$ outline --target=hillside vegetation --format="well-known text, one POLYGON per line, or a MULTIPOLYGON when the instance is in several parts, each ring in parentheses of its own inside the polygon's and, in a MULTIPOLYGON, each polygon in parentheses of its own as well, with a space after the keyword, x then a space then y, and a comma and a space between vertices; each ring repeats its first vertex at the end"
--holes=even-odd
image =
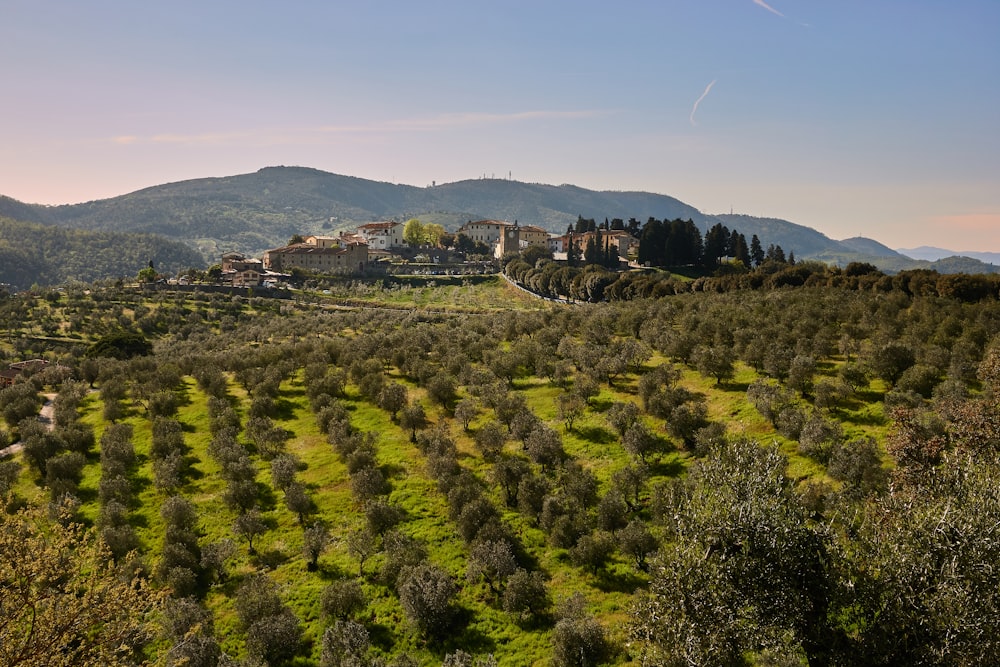
POLYGON ((187 268, 204 266, 205 259, 197 252, 182 243, 153 235, 116 232, 93 232, 39 224, 22 222, 0 217, 0 283, 6 283, 19 288, 27 288, 34 284, 55 285, 74 281, 89 282, 102 279, 131 278, 151 261, 159 271, 170 274, 187 268))
MULTIPOLYGON (((0 447, 20 439, 24 450, 0 462, 1 531, 29 522, 77 526, 103 544, 107 580, 140 582, 159 593, 110 604, 107 617, 139 620, 102 664, 235 665, 793 665, 993 664, 1000 656, 1000 573, 1000 496, 993 481, 1000 470, 1000 302, 994 297, 968 302, 883 287, 848 289, 826 286, 682 293, 667 298, 584 305, 546 305, 495 279, 445 286, 342 282, 325 294, 303 292, 280 302, 245 294, 145 292, 123 288, 29 292, 0 300, 0 348, 7 362, 39 356, 58 363, 0 391, 0 447), (51 433, 35 419, 44 391, 57 392, 51 433)), ((3 596, 0 639, 22 636, 29 610, 3 596)), ((101 628, 88 626, 64 642, 100 655, 101 628)), ((22 559, 0 554, 0 584, 15 581, 22 559)), ((46 580, 27 588, 26 600, 63 584, 46 580)), ((7 642, 0 641, 0 662, 16 665, 7 642)), ((62 557, 96 557, 87 543, 62 557)))
POLYGON ((265 250, 281 246, 294 234, 333 234, 371 221, 393 219, 401 222, 415 217, 443 225, 451 232, 468 220, 498 219, 540 226, 550 232, 562 234, 581 217, 601 221, 618 217, 645 223, 649 218, 692 220, 703 233, 718 222, 739 229, 749 238, 756 234, 764 246, 779 245, 800 259, 815 259, 843 266, 851 262, 870 262, 887 271, 926 268, 947 272, 989 272, 996 268, 973 260, 930 264, 871 250, 880 244, 836 241, 811 228, 784 220, 743 215, 708 215, 670 196, 643 192, 594 191, 571 185, 546 185, 491 178, 461 181, 427 188, 373 181, 300 167, 268 167, 251 174, 191 180, 155 186, 115 198, 72 205, 48 207, 27 205, 0 196, 0 214, 16 219, 94 231, 139 232, 157 234, 184 243, 201 252, 207 264, 214 263, 223 252, 235 251, 258 256, 265 250))

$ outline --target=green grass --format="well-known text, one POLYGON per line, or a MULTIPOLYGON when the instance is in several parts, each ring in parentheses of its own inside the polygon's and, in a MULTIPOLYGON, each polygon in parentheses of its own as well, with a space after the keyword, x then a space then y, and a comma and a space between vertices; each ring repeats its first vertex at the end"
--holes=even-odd
MULTIPOLYGON (((370 603, 362 618, 382 652, 408 651, 427 664, 439 664, 444 654, 457 649, 495 654, 501 665, 547 665, 551 652, 551 624, 522 627, 501 611, 486 585, 465 580, 468 550, 448 516, 447 500, 427 473, 425 457, 388 415, 349 387, 344 401, 355 429, 376 434, 377 458, 393 487, 389 499, 406 513, 401 529, 426 543, 430 560, 448 571, 462 585, 458 603, 463 613, 452 637, 429 645, 410 628, 396 595, 375 577, 383 558, 377 555, 365 563, 364 588, 370 603)), ((226 652, 245 658, 245 640, 233 607, 234 594, 247 575, 266 569, 303 625, 312 652, 296 664, 317 664, 325 621, 320 616, 320 597, 325 586, 335 579, 357 576, 359 565, 347 548, 347 536, 365 524, 361 505, 353 498, 346 468, 315 424, 300 371, 281 385, 279 400, 284 409, 276 423, 293 434, 285 447, 303 463, 297 478, 306 484, 317 508, 310 519, 324 522, 334 538, 314 573, 307 570, 302 551, 302 527, 284 504, 281 491, 271 491, 263 513, 272 528, 254 543, 259 553, 253 557, 241 541, 226 581, 211 588, 204 598, 226 652)), ((411 399, 422 401, 433 424, 445 425, 456 440, 462 465, 473 472, 533 560, 549 579, 549 590, 556 602, 581 592, 612 638, 622 643, 633 593, 649 581, 619 555, 597 576, 571 564, 567 550, 551 546, 542 531, 516 512, 503 507, 499 492, 488 487, 491 465, 477 453, 472 433, 494 415, 484 408, 466 433, 450 414, 430 402, 425 391, 391 368, 387 376, 406 385, 411 399)), ((567 454, 595 473, 602 494, 609 489, 612 473, 631 463, 605 413, 616 400, 638 402, 636 374, 629 373, 602 387, 569 431, 558 416, 558 399, 563 390, 538 377, 518 377, 513 386, 537 417, 560 433, 567 454)), ((351 307, 369 302, 380 307, 460 312, 492 312, 549 307, 493 278, 471 281, 409 281, 383 289, 348 289, 318 298, 330 305, 349 298, 351 307)), ((188 376, 177 390, 182 402, 176 418, 182 423, 191 466, 189 477, 179 492, 197 506, 202 544, 232 536, 233 511, 221 501, 225 486, 219 465, 209 456, 208 398, 188 376)), ((780 436, 746 399, 746 388, 760 376, 751 368, 737 362, 734 376, 721 384, 685 367, 679 385, 704 398, 710 420, 725 424, 728 435, 776 443, 789 459, 788 475, 798 481, 827 477, 823 466, 797 453, 797 443, 780 436)), ((159 510, 167 496, 153 486, 150 423, 140 407, 129 406, 124 421, 132 425, 138 462, 131 474, 138 500, 130 512, 151 571, 155 569, 165 530, 159 510)), ((882 402, 886 388, 876 383, 832 410, 849 438, 868 435, 883 443, 890 428, 882 402)), ((671 447, 651 463, 649 487, 683 473, 695 458, 667 434, 663 420, 643 414, 644 422, 671 447)), ((99 455, 96 448, 89 458, 80 487, 81 516, 92 525, 98 518, 99 455)), ((103 420, 100 394, 88 393, 79 410, 82 421, 92 427, 98 440, 109 424, 103 420)), ((22 475, 16 493, 31 502, 46 501, 47 492, 33 473, 22 475)), ((251 398, 232 380, 227 391, 245 420, 251 398)), ((255 456, 258 483, 263 490, 271 487, 269 463, 255 456)), ((837 358, 820 362, 818 377, 834 377, 842 361, 837 358)), ((658 353, 647 363, 646 371, 666 360, 658 353)), ((37 311, 50 317, 51 305, 40 300, 37 311)), ((332 332, 328 335, 353 334, 367 329, 354 321, 355 332, 332 332)), ((290 303, 288 308, 308 310, 315 305, 290 303)), ((187 312, 213 310, 201 302, 187 312)), ((518 451, 521 443, 509 442, 509 451, 518 451)), ((246 306, 246 318, 260 314, 246 306)))

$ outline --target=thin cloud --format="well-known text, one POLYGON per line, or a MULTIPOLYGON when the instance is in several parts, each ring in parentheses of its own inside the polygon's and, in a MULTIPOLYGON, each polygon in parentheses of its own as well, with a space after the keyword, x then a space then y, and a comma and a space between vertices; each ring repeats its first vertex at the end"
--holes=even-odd
POLYGON ((692 126, 696 126, 697 124, 695 119, 695 115, 701 102, 705 99, 717 81, 718 80, 714 80, 709 83, 699 98, 695 102, 690 113, 689 119, 692 126))
POLYGON ((571 111, 550 111, 536 110, 504 114, 474 113, 443 114, 438 116, 418 119, 404 119, 387 123, 380 129, 403 130, 426 130, 450 127, 455 127, 477 125, 488 125, 537 120, 570 120, 596 117, 607 115, 606 111, 589 110, 571 111))
POLYGON ((763 0, 753 0, 754 4, 759 6, 776 15, 783 18, 785 17, 785 15, 772 7, 763 0))
POLYGON ((406 132, 430 132, 454 128, 552 120, 577 120, 605 116, 614 112, 603 110, 548 111, 543 109, 502 114, 472 112, 445 114, 420 118, 405 118, 361 124, 329 125, 297 128, 273 128, 222 133, 183 134, 165 133, 142 137, 133 135, 112 137, 110 142, 121 145, 144 144, 180 144, 195 145, 249 143, 281 144, 313 142, 319 136, 343 135, 368 136, 406 132))

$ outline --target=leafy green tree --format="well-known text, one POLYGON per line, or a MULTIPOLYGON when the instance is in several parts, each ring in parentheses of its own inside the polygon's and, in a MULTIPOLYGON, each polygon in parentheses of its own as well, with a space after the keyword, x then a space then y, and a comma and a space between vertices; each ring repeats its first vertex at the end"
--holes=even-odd
POLYGON ((646 524, 638 519, 634 519, 616 533, 618 547, 622 554, 631 557, 637 569, 645 572, 647 568, 647 558, 656 551, 658 544, 656 539, 646 524))
POLYGON ((237 592, 235 606, 241 627, 245 633, 247 650, 251 657, 270 665, 282 664, 294 657, 298 652, 302 634, 302 629, 298 619, 290 608, 282 601, 276 584, 265 574, 257 574, 246 579, 237 592))
POLYGON ((729 347, 701 345, 694 349, 691 360, 693 364, 703 375, 714 377, 717 385, 734 377, 736 356, 729 347))
POLYGON ((833 580, 827 569, 832 544, 822 525, 812 525, 785 474, 786 460, 775 447, 764 448, 751 441, 739 441, 715 455, 697 461, 686 478, 673 483, 668 514, 674 516, 660 552, 648 594, 643 596, 634 610, 632 636, 643 643, 649 659, 656 664, 681 663, 743 664, 746 652, 785 647, 790 638, 812 664, 827 664, 838 633, 827 623, 833 580))
POLYGON ((303 484, 299 482, 293 482, 284 489, 284 501, 286 506, 297 518, 300 525, 304 525, 305 517, 315 509, 315 506, 310 495, 303 484))
POLYGON ((520 620, 525 620, 534 616, 545 614, 551 608, 552 602, 546 587, 544 577, 540 571, 529 571, 518 568, 509 577, 502 596, 502 606, 504 611, 515 616, 520 620))
POLYGON ((1000 659, 1000 639, 992 629, 1000 603, 1000 575, 994 565, 1000 557, 1000 502, 995 481, 998 471, 995 461, 976 463, 971 457, 960 455, 947 458, 934 474, 924 477, 919 489, 897 488, 880 502, 867 505, 857 524, 858 538, 847 555, 849 572, 859 573, 855 581, 853 614, 847 621, 860 630, 858 653, 870 664, 993 664, 1000 659))
POLYGON ((627 428, 622 438, 623 447, 629 454, 645 463, 650 455, 655 453, 659 447, 659 440, 642 421, 635 421, 632 425, 627 428))
POLYGON ((320 667, 374 667, 379 664, 369 659, 371 645, 368 632, 363 625, 351 620, 343 620, 337 619, 333 626, 327 628, 322 637, 322 643, 320 667))
POLYGON ((604 629, 596 619, 584 611, 582 599, 571 599, 562 605, 561 616, 553 629, 552 640, 553 651, 552 664, 556 667, 590 667, 602 664, 610 657, 611 647, 607 639, 604 629))
POLYGON ((359 581, 355 579, 345 579, 332 582, 322 592, 321 605, 324 615, 334 620, 348 620, 363 610, 367 605, 367 598, 359 581))
POLYGON ((314 572, 318 567, 318 559, 331 541, 330 533, 322 523, 317 521, 303 529, 303 554, 307 562, 307 569, 314 572))
POLYGON ((425 239, 425 232, 423 223, 419 220, 414 218, 409 220, 404 224, 403 233, 403 240, 412 247, 417 247, 424 243, 425 239))
POLYGON ((158 275, 157 271, 151 266, 147 266, 139 271, 137 275, 137 281, 141 283, 151 283, 156 282, 158 275))
POLYGON ((140 661, 143 647, 155 637, 156 629, 151 621, 163 598, 163 594, 150 589, 145 578, 108 565, 109 554, 95 533, 73 523, 49 522, 41 510, 28 508, 12 515, 0 512, 0 617, 0 664, 10 667, 37 665, 102 665, 126 667, 140 661))
POLYGON ((749 250, 752 267, 755 268, 759 267, 765 261, 765 252, 757 235, 753 234, 750 244, 749 250))
POLYGON ((431 564, 421 564, 404 571, 398 587, 399 599, 408 619, 420 633, 429 636, 439 636, 450 628, 455 613, 454 600, 458 591, 456 584, 446 572, 431 564))
POLYGON ((470 551, 467 573, 468 578, 473 581, 484 580, 494 594, 497 594, 506 579, 515 571, 517 564, 515 556, 509 542, 485 540, 475 542, 470 551))
POLYGON ((463 425, 463 429, 468 433, 470 424, 479 415, 479 406, 477 401, 472 398, 465 398, 458 402, 455 408, 455 416, 463 425))
POLYGON ((615 548, 615 543, 611 534, 602 531, 582 536, 570 551, 570 558, 575 566, 589 568, 595 575, 606 566, 611 559, 615 548))
POLYGON ((170 599, 165 605, 162 623, 165 637, 171 645, 166 654, 166 664, 172 667, 214 667, 218 664, 222 652, 214 633, 214 625, 211 613, 192 598, 170 599))
POLYGON ((423 407, 418 401, 405 406, 402 410, 400 418, 400 425, 403 429, 410 430, 411 434, 411 442, 416 442, 416 432, 426 426, 428 420, 423 407))
POLYGON ((254 541, 258 536, 262 535, 266 532, 268 527, 258 510, 253 509, 240 513, 234 521, 232 529, 235 534, 247 541, 250 554, 255 554, 254 541))
POLYGON ((580 396, 574 393, 564 393, 559 395, 557 402, 557 407, 559 416, 564 422, 567 431, 572 431, 574 423, 583 413, 585 409, 585 402, 580 396))
POLYGON ((389 382, 383 385, 378 395, 378 403, 381 408, 389 412, 392 420, 395 421, 398 413, 407 403, 408 397, 406 387, 397 382, 389 382))

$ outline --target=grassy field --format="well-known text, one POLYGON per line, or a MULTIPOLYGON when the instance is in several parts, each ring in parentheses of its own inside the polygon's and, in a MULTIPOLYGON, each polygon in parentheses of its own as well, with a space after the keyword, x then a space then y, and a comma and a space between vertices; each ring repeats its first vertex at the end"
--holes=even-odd
MULTIPOLYGON (((274 423, 290 434, 284 449, 302 463, 296 478, 305 485, 315 506, 308 520, 322 522, 333 538, 312 572, 303 553, 303 527, 271 483, 270 462, 254 454, 260 508, 268 530, 254 542, 254 554, 242 540, 223 580, 212 584, 203 596, 224 650, 234 657, 246 658, 246 639, 233 605, 237 589, 248 576, 265 571, 279 586, 282 596, 302 624, 304 651, 292 664, 317 665, 327 620, 319 605, 323 590, 332 582, 359 576, 369 604, 361 617, 376 650, 387 657, 404 651, 430 666, 456 650, 494 655, 500 665, 548 665, 552 656, 553 618, 524 624, 503 611, 488 585, 466 578, 470 549, 449 517, 448 500, 428 471, 426 457, 396 421, 349 383, 340 399, 355 431, 374 434, 378 467, 392 486, 388 500, 403 512, 402 531, 424 543, 431 562, 447 571, 460 585, 458 622, 451 634, 430 642, 413 629, 395 592, 377 576, 385 556, 377 554, 361 565, 349 548, 349 537, 365 526, 364 506, 353 496, 348 468, 317 426, 301 366, 281 382, 274 405, 274 423)), ((474 435, 496 415, 483 405, 467 432, 449 409, 436 405, 422 385, 390 364, 383 369, 386 379, 405 385, 409 400, 424 405, 431 427, 444 428, 457 445, 460 465, 474 475, 537 569, 545 575, 549 593, 556 604, 580 593, 616 648, 613 662, 632 665, 626 632, 635 595, 649 584, 649 576, 618 552, 597 572, 573 564, 569 549, 554 546, 535 522, 506 506, 499 490, 490 483, 491 463, 475 448, 474 435)), ((180 297, 147 305, 126 301, 118 315, 175 316, 193 322, 203 317, 216 335, 235 325, 222 319, 265 321, 279 311, 284 318, 304 317, 316 308, 402 310, 455 314, 488 312, 499 329, 507 312, 538 311, 544 319, 577 306, 552 306, 513 288, 495 276, 471 280, 451 277, 402 280, 392 285, 349 285, 288 303, 256 305, 245 299, 186 302, 180 297)), ((635 462, 608 421, 608 411, 615 402, 639 403, 638 377, 671 360, 656 351, 640 369, 603 382, 569 430, 559 414, 559 398, 568 390, 522 367, 508 389, 523 398, 532 414, 560 434, 565 454, 595 475, 600 497, 612 489, 612 475, 635 462)), ((199 543, 203 545, 234 536, 235 511, 222 502, 226 484, 220 465, 210 454, 209 397, 188 373, 174 390, 180 404, 175 417, 182 425, 189 471, 179 493, 197 507, 199 543)), ((835 487, 820 463, 799 453, 798 443, 780 435, 747 399, 747 389, 762 375, 738 361, 731 377, 721 383, 684 366, 677 385, 704 402, 709 421, 723 424, 728 437, 777 443, 789 460, 788 474, 797 481, 822 480, 835 487)), ((132 426, 137 462, 129 474, 136 500, 129 513, 148 569, 155 570, 164 541, 165 523, 159 512, 168 495, 156 488, 151 457, 152 427, 143 407, 127 401, 123 422, 132 426)), ((877 382, 843 401, 830 413, 842 424, 847 438, 868 435, 883 443, 889 428, 882 403, 885 387, 877 382)), ((684 474, 694 455, 668 434, 665 420, 644 413, 641 419, 667 448, 650 459, 643 500, 646 505, 655 486, 684 474)), ((81 519, 93 526, 99 517, 100 456, 96 448, 88 457, 79 491, 81 519)), ((79 418, 99 439, 107 428, 100 393, 91 391, 81 403, 79 418)), ((245 425, 253 399, 229 371, 227 396, 245 425)), ((31 502, 43 502, 47 494, 41 479, 25 473, 15 492, 31 502)), ((341 329, 309 334, 320 339, 352 339, 370 325, 359 319, 341 329)), ((258 351, 297 340, 298 336, 258 335, 245 349, 258 351)), ((819 364, 817 377, 834 377, 845 360, 836 356, 819 364)), ((55 303, 39 300, 36 315, 46 322, 61 317, 55 303)), ((29 336, 54 331, 52 326, 29 324, 20 332, 29 336)), ((523 455, 521 444, 512 438, 505 444, 507 455, 523 455)), ((458 399, 472 395, 468 386, 458 386, 458 399)), ((647 506, 636 515, 651 522, 647 506)))

